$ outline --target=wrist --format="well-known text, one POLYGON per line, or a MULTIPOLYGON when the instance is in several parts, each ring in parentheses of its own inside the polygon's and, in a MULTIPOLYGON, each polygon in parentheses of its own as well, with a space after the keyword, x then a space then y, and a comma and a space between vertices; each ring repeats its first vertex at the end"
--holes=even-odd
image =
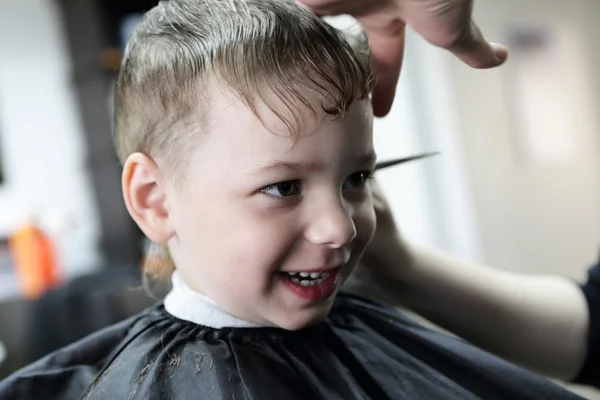
POLYGON ((394 303, 402 303, 404 295, 414 291, 411 288, 416 285, 416 271, 415 254, 413 246, 407 243, 398 234, 392 237, 376 238, 361 260, 361 267, 358 276, 365 285, 371 287, 380 292, 384 292, 386 296, 394 301, 394 303))

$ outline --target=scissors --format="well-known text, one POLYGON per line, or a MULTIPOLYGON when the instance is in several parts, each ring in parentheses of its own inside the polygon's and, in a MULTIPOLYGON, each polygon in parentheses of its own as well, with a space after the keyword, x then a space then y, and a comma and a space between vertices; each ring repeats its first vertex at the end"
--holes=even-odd
POLYGON ((384 161, 378 162, 375 167, 375 171, 376 171, 401 164, 408 162, 417 160, 427 158, 438 155, 440 152, 430 152, 401 158, 384 161))

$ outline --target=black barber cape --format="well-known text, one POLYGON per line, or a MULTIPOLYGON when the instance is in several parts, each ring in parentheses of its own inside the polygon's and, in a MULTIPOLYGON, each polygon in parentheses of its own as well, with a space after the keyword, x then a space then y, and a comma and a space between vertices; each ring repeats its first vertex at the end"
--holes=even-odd
POLYGON ((299 331, 286 331, 274 328, 236 328, 214 329, 177 319, 166 312, 161 303, 126 321, 108 328, 54 353, 19 371, 0 383, 0 400, 102 399, 113 400, 203 399, 208 400, 252 399, 277 400, 398 399, 423 400, 446 399, 575 399, 579 397, 540 377, 501 360, 462 341, 423 327, 394 310, 355 296, 340 294, 327 320, 319 325, 299 331))
POLYGON ((584 365, 579 374, 574 380, 577 383, 595 386, 596 388, 600 388, 600 257, 596 264, 588 270, 588 280, 581 287, 587 301, 589 316, 589 330, 587 347, 588 353, 584 365))

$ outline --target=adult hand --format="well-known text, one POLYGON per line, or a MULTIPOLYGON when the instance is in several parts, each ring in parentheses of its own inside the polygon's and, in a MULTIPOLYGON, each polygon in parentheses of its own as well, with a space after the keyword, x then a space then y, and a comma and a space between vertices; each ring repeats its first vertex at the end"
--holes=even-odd
POLYGON ((377 79, 373 95, 373 104, 375 115, 381 117, 387 115, 392 105, 403 59, 405 36, 405 26, 408 25, 432 44, 450 51, 469 66, 476 68, 491 68, 501 65, 507 57, 507 51, 503 46, 486 41, 472 18, 473 0, 297 0, 321 16, 349 14, 358 20, 365 30, 370 42, 373 67, 377 79))
MULTIPOLYGON (((374 286, 381 291, 397 294, 401 292, 400 287, 405 284, 406 279, 414 269, 414 260, 407 244, 400 233, 393 216, 390 206, 377 182, 373 180, 370 184, 372 189, 373 201, 377 222, 377 227, 373 239, 363 254, 355 275, 359 279, 365 284, 374 286)), ((398 301, 397 295, 396 298, 388 298, 387 300, 398 301)))

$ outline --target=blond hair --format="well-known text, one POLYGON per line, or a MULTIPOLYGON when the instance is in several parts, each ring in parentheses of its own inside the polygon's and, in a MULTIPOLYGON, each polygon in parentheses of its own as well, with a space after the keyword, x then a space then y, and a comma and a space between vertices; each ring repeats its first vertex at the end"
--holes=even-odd
MULTIPOLYGON (((215 82, 231 90, 256 114, 258 101, 265 104, 278 115, 292 133, 296 122, 275 111, 263 95, 265 87, 293 115, 298 115, 299 107, 307 107, 315 112, 305 94, 307 89, 321 95, 323 111, 335 115, 342 115, 354 100, 367 97, 371 88, 368 47, 364 35, 352 37, 337 30, 318 17, 289 0, 163 0, 145 15, 134 31, 127 45, 115 89, 114 137, 117 154, 123 163, 131 153, 140 152, 152 158, 160 167, 177 179, 182 177, 182 169, 177 167, 185 157, 182 151, 193 149, 193 143, 188 137, 202 133, 203 127, 197 122, 202 113, 201 105, 210 100, 210 83, 215 82)), ((145 266, 145 272, 155 276, 171 274, 173 266, 165 246, 161 246, 145 266)))

